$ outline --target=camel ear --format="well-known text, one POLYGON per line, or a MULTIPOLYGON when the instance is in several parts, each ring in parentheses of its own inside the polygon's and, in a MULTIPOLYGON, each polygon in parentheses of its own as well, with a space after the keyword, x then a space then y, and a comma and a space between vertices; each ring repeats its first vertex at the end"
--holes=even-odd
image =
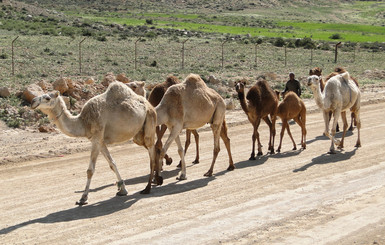
POLYGON ((144 81, 138 81, 136 82, 139 87, 144 87, 145 83, 144 81))
POLYGON ((58 91, 55 92, 51 95, 53 95, 52 98, 56 98, 60 96, 60 92, 58 91))

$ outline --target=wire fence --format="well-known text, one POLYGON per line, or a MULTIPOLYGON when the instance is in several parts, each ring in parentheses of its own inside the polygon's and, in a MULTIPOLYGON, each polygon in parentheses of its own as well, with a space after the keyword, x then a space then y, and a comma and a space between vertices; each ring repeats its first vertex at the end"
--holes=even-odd
POLYGON ((366 50, 355 49, 348 51, 332 46, 327 50, 280 47, 276 47, 268 43, 263 43, 259 45, 241 43, 233 41, 225 41, 206 39, 186 39, 164 38, 151 39, 139 38, 126 40, 111 38, 103 42, 88 38, 78 38, 39 36, 22 36, 18 37, 0 36, 0 67, 1 81, 14 81, 27 82, 44 79, 53 80, 63 76, 69 77, 88 76, 102 76, 108 72, 119 73, 124 73, 138 80, 158 81, 168 74, 172 73, 182 74, 192 72, 202 74, 215 74, 220 77, 243 76, 255 76, 256 72, 268 71, 279 73, 284 73, 291 71, 303 74, 315 65, 331 71, 337 64, 347 67, 354 72, 361 73, 366 69, 385 69, 384 52, 373 53, 366 50))

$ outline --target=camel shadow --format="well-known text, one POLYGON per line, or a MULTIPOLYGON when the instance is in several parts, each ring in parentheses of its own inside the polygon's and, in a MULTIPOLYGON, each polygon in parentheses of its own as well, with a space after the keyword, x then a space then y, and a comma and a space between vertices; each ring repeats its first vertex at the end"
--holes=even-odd
POLYGON ((315 165, 320 165, 338 162, 340 161, 347 160, 354 156, 358 148, 355 148, 355 149, 349 152, 338 152, 336 157, 336 154, 331 154, 325 153, 320 156, 313 158, 311 162, 299 168, 293 170, 294 173, 298 172, 305 171, 309 168, 315 165))
MULTIPOLYGON (((50 224, 80 220, 84 220, 109 215, 129 208, 137 202, 142 199, 168 195, 172 195, 189 191, 207 186, 209 182, 215 180, 217 176, 220 176, 225 174, 230 171, 225 170, 215 174, 214 176, 209 177, 205 177, 195 180, 187 182, 188 181, 175 181, 163 186, 154 186, 150 195, 144 195, 137 192, 128 196, 115 196, 107 200, 102 201, 82 206, 77 206, 69 209, 56 212, 49 214, 44 217, 31 220, 5 228, 0 230, 0 235, 9 233, 23 227, 34 224, 50 224)), ((177 175, 179 168, 168 172, 169 176, 177 175)), ((147 182, 148 175, 138 178, 134 178, 137 180, 142 178, 144 182, 147 182)), ((95 191, 102 189, 113 185, 106 185, 93 190, 95 191)))
MULTIPOLYGON (((321 140, 330 140, 329 138, 324 135, 319 135, 321 136, 317 136, 313 139, 309 140, 306 141, 306 144, 310 144, 316 141, 321 140)), ((347 130, 345 136, 345 138, 350 136, 354 135, 353 131, 351 131, 347 130)), ((337 132, 336 135, 336 136, 339 140, 342 136, 342 132, 337 132)))
POLYGON ((284 158, 289 157, 296 156, 302 153, 302 151, 303 151, 305 150, 301 148, 296 150, 291 150, 278 153, 277 153, 273 155, 270 156, 273 158, 284 158))

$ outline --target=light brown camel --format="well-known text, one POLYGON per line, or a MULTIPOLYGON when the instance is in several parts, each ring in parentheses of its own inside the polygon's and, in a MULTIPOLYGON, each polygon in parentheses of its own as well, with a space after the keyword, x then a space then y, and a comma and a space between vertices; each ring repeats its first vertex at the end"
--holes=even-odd
MULTIPOLYGON (((283 100, 278 106, 277 112, 277 116, 281 118, 282 123, 282 127, 280 135, 280 142, 278 147, 277 152, 280 152, 283 138, 285 129, 286 129, 292 141, 293 145, 293 150, 297 150, 295 142, 290 131, 290 127, 288 121, 292 118, 301 128, 301 143, 302 149, 306 149, 306 108, 304 102, 300 99, 296 93, 289 91, 283 95, 283 100)), ((279 98, 280 92, 276 91, 278 100, 279 98)))
MULTIPOLYGON (((325 82, 322 78, 322 69, 318 67, 314 67, 313 69, 310 69, 309 73, 310 77, 312 75, 316 75, 320 77, 320 84, 321 92, 323 92, 325 85, 330 78, 336 75, 341 74, 347 72, 344 68, 340 67, 336 67, 333 72, 328 75, 325 79, 325 82)), ((353 126, 355 123, 354 115, 355 114, 351 113, 351 123, 349 129, 347 130, 352 131, 353 131, 354 127, 353 126)), ((352 77, 351 78, 355 83, 357 86, 358 88, 359 86, 358 81, 356 78, 352 77)), ((339 126, 337 122, 336 132, 339 132, 339 126)), ((331 115, 329 117, 331 120, 331 115)))
MULTIPOLYGON (((180 83, 179 79, 175 76, 169 75, 164 82, 161 83, 156 85, 152 90, 149 96, 148 101, 155 107, 159 104, 165 93, 170 86, 180 83)), ((191 133, 194 135, 196 144, 196 156, 194 161, 192 162, 195 164, 199 163, 199 136, 196 130, 192 130, 186 129, 186 139, 184 153, 185 155, 191 142, 191 133)), ((158 138, 162 138, 167 128, 167 126, 163 124, 164 125, 158 126, 157 127, 157 136, 158 138)), ((169 165, 172 163, 172 158, 170 158, 166 153, 165 156, 166 164, 169 165)))
POLYGON ((360 130, 361 126, 360 117, 360 102, 361 94, 359 89, 355 83, 350 77, 348 72, 344 73, 331 77, 326 84, 323 92, 321 92, 320 85, 320 77, 316 75, 309 76, 307 80, 307 85, 313 92, 316 103, 323 111, 323 115, 325 123, 325 135, 331 139, 331 144, 329 153, 335 154, 335 150, 334 143, 341 149, 344 145, 344 139, 348 125, 346 118, 346 110, 350 109, 354 115, 357 124, 358 138, 355 147, 361 147, 360 138, 360 130), (335 140, 336 127, 340 114, 343 120, 343 132, 341 141, 335 140), (332 112, 334 118, 330 136, 329 129, 329 112, 332 112))
POLYGON ((208 123, 210 124, 214 137, 214 146, 212 164, 205 176, 212 176, 214 165, 220 149, 220 145, 219 138, 221 137, 226 147, 229 158, 229 166, 226 170, 233 170, 235 167, 233 163, 230 147, 230 140, 227 135, 227 127, 225 117, 226 106, 224 100, 217 92, 206 85, 199 75, 191 74, 186 77, 185 82, 169 87, 158 106, 155 108, 157 113, 157 125, 165 124, 171 132, 162 149, 159 143, 162 138, 158 138, 157 145, 159 152, 160 160, 164 157, 171 143, 175 140, 178 146, 178 150, 181 160, 181 171, 178 179, 182 180, 187 178, 186 173, 186 168, 183 148, 180 141, 179 135, 182 129, 196 129, 201 127, 208 123))
POLYGON ((133 81, 125 84, 132 89, 135 93, 144 97, 145 99, 146 97, 146 89, 144 88, 145 84, 145 82, 143 81, 133 81))
POLYGON ((269 149, 271 154, 274 154, 274 142, 276 131, 275 126, 277 109, 278 101, 276 94, 265 80, 258 81, 254 86, 250 88, 247 94, 245 100, 245 91, 246 81, 240 81, 236 82, 236 89, 242 107, 254 129, 252 137, 252 152, 249 160, 255 160, 255 142, 257 139, 258 147, 258 156, 263 154, 259 136, 258 130, 261 120, 264 120, 269 127, 270 133, 268 151, 269 149))
MULTIPOLYGON (((120 82, 112 82, 104 93, 91 98, 84 106, 79 115, 73 116, 67 109, 64 101, 59 92, 46 94, 33 99, 31 107, 34 109, 39 109, 48 116, 64 134, 73 137, 87 137, 92 143, 90 163, 87 172, 87 181, 84 193, 81 198, 76 204, 83 205, 87 204, 88 195, 92 176, 94 175, 96 161, 100 151, 108 162, 110 167, 116 175, 118 180, 117 184, 118 188, 117 195, 126 195, 127 193, 124 182, 119 173, 116 165, 107 148, 109 144, 124 142, 132 138, 136 144, 143 146, 147 149, 150 157, 150 166, 151 170, 149 180, 147 186, 141 193, 145 194, 149 193, 151 188, 151 180, 153 179, 156 165, 155 153, 155 138, 156 112, 149 102, 144 98, 136 94, 124 84, 120 82)), ((158 184, 161 184, 163 180, 159 175, 158 169, 155 176, 158 184)))

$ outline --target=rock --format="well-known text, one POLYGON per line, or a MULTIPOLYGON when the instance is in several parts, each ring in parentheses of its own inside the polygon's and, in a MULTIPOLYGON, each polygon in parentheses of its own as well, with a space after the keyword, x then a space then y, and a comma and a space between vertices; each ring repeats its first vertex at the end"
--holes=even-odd
POLYGON ((212 84, 219 84, 222 82, 214 76, 212 75, 210 75, 208 79, 208 82, 212 84))
POLYGON ((125 74, 121 73, 120 75, 119 73, 116 77, 116 80, 121 81, 119 82, 127 83, 131 82, 129 78, 127 78, 125 74))
POLYGON ((38 85, 45 91, 47 91, 48 90, 50 86, 49 83, 46 82, 42 80, 43 81, 40 81, 36 84, 38 85))
POLYGON ((66 80, 65 78, 68 88, 70 89, 74 89, 76 85, 76 82, 69 78, 67 78, 66 80))
POLYGON ((55 129, 51 126, 41 125, 43 126, 41 126, 38 128, 39 132, 46 133, 51 132, 55 132, 55 129))
POLYGON ((8 88, 7 87, 3 87, 1 88, 0 89, 0 97, 1 97, 5 98, 10 96, 10 92, 8 88))
POLYGON ((235 108, 235 103, 233 99, 231 98, 226 98, 225 100, 226 106, 226 110, 234 110, 235 108))
POLYGON ((59 91, 61 95, 62 94, 68 91, 69 88, 67 82, 65 78, 61 78, 59 79, 54 82, 53 83, 53 89, 59 91))
POLYGON ((85 82, 85 84, 89 85, 93 85, 95 82, 96 81, 92 78, 88 78, 85 82))
POLYGON ((43 89, 38 85, 36 84, 32 84, 28 86, 27 86, 23 92, 21 96, 21 98, 30 103, 32 102, 33 98, 43 95, 44 93, 43 89))
POLYGON ((108 87, 110 83, 114 82, 115 80, 116 82, 116 78, 113 73, 107 73, 104 78, 102 82, 101 83, 103 86, 108 87))

